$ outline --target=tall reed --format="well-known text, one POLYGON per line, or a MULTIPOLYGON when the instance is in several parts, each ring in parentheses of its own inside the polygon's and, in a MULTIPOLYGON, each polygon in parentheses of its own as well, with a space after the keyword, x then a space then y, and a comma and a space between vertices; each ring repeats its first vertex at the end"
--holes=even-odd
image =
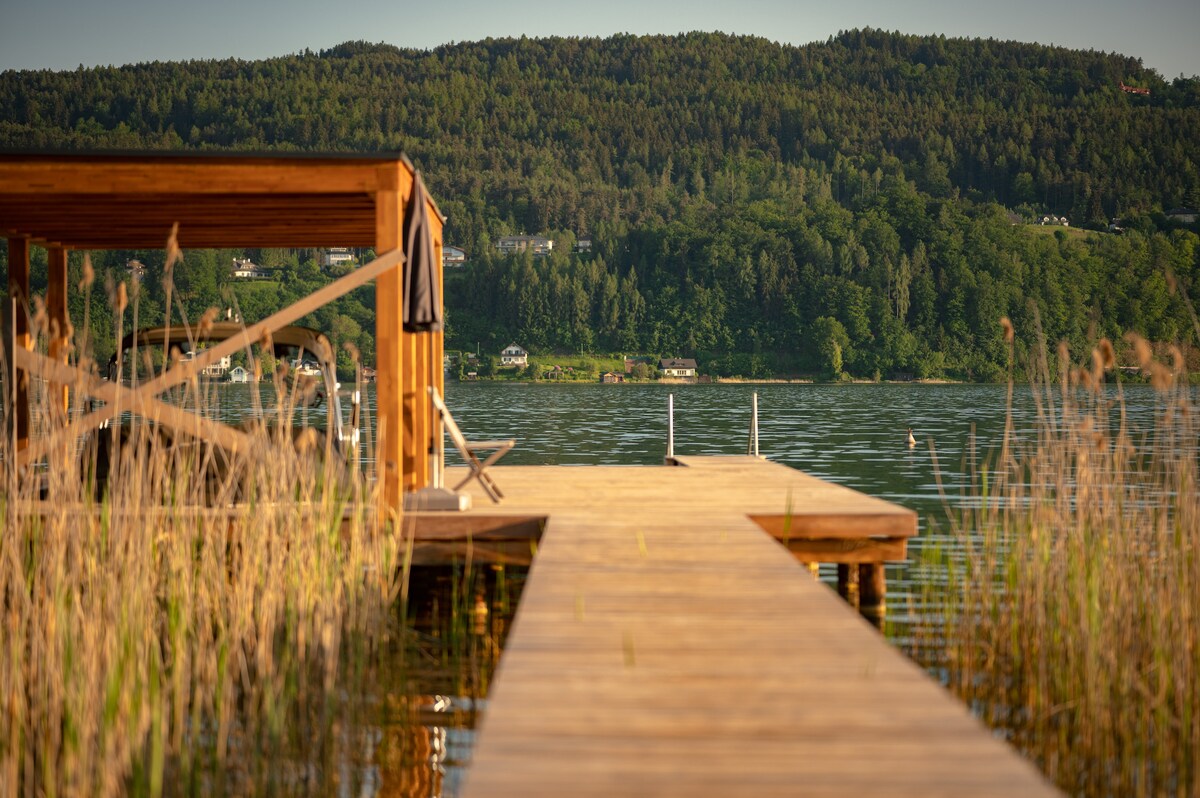
MULTIPOLYGON (((934 554, 950 572, 949 590, 929 598, 945 606, 943 670, 951 688, 1037 762, 1064 790, 1079 795, 1200 795, 1200 495, 1197 488, 1197 459, 1200 431, 1195 390, 1188 387, 1179 349, 1162 347, 1170 362, 1156 358, 1149 343, 1130 335, 1129 346, 1154 384, 1157 420, 1153 429, 1138 433, 1130 428, 1112 345, 1103 339, 1085 365, 1074 365, 1065 346, 1059 346, 1056 383, 1044 353, 1029 371, 1042 376, 1031 385, 1038 418, 1032 429, 1014 429, 1011 378, 1008 420, 1000 452, 989 462, 972 466, 973 500, 951 514, 965 555, 953 560, 934 554)), ((1012 329, 1005 319, 1005 335, 1011 350, 1012 329)))
MULTIPOLYGON (((298 409, 289 382, 276 380, 276 424, 251 426, 252 452, 229 459, 218 450, 162 434, 147 420, 127 417, 119 425, 132 443, 98 491, 95 454, 69 441, 50 453, 46 470, 16 468, 11 435, 0 443, 5 482, 0 492, 0 610, 4 615, 0 659, 0 796, 95 796, 230 792, 290 790, 311 782, 312 762, 330 761, 347 699, 333 689, 347 635, 378 629, 400 592, 398 559, 404 550, 395 533, 381 532, 369 511, 377 498, 369 483, 344 473, 334 452, 316 436, 292 441, 291 426, 298 409)), ((62 412, 44 386, 34 382, 35 416, 43 429, 63 423, 62 412)), ((195 380, 181 389, 178 402, 203 413, 213 394, 195 380)), ((75 341, 75 362, 87 365, 87 322, 75 341)), ((48 328, 34 309, 35 346, 45 351, 48 328)), ((114 290, 114 310, 125 316, 125 291, 114 290)))

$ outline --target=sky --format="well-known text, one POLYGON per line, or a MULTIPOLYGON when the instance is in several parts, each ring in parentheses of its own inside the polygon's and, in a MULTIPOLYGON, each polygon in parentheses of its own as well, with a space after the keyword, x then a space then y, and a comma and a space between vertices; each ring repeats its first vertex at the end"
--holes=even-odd
POLYGON ((353 39, 426 50, 446 43, 512 36, 607 36, 617 33, 677 33, 697 30, 756 35, 796 46, 825 39, 841 30, 869 27, 919 34, 1007 39, 1113 52, 1138 58, 1166 78, 1200 75, 1200 0, 907 0, 828 0, 818 3, 796 0, 695 0, 691 2, 634 0, 576 3, 547 0, 455 0, 451 2, 398 0, 15 0, 0 0, 0 69, 73 69, 78 66, 115 65, 153 61, 229 58, 258 59, 326 48, 353 39))

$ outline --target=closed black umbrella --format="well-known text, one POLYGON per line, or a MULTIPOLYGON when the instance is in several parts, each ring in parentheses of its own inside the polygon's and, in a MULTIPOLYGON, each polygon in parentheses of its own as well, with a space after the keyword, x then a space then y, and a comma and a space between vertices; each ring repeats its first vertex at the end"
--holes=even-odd
POLYGON ((429 227, 427 194, 419 171, 415 176, 413 188, 405 214, 403 243, 406 259, 403 266, 403 329, 408 332, 428 332, 441 331, 443 327, 442 307, 438 300, 437 283, 437 264, 429 227))

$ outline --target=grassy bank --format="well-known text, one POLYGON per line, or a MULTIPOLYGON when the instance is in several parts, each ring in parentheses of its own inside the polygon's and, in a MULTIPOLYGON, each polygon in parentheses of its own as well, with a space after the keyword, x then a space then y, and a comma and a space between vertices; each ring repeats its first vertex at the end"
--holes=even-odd
POLYGON ((1137 438, 1127 425, 1119 390, 1115 402, 1099 388, 1113 364, 1112 347, 1103 340, 1086 365, 1074 365, 1065 347, 1059 351, 1059 383, 1051 384, 1045 358, 1030 369, 1044 378, 1032 387, 1039 410, 1035 429, 1015 430, 1010 413, 1002 450, 986 465, 973 468, 973 508, 956 512, 955 525, 963 555, 932 552, 930 558, 949 573, 948 590, 927 584, 928 600, 945 605, 944 659, 916 652, 947 676, 950 687, 1034 760, 1067 792, 1082 795, 1196 795, 1200 790, 1200 496, 1197 491, 1197 457, 1200 434, 1195 391, 1188 388, 1178 350, 1169 362, 1157 361, 1145 341, 1132 340, 1143 367, 1152 372, 1159 406, 1156 427, 1137 438))

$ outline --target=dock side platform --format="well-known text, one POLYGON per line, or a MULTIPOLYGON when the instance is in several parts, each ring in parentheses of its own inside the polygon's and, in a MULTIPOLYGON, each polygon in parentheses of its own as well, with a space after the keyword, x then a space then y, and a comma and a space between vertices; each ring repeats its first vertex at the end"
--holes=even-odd
MULTIPOLYGON (((491 470, 507 497, 495 506, 471 483, 475 509, 464 513, 408 513, 404 523, 419 541, 446 546, 467 535, 477 547, 496 546, 502 557, 537 551, 494 682, 465 784, 468 796, 792 796, 796 795, 1031 796, 1059 794, 1037 769, 970 715, 966 708, 884 638, 832 590, 815 580, 778 538, 807 540, 834 552, 886 542, 892 554, 916 531, 916 516, 907 509, 757 458, 679 458, 681 466, 496 466, 491 470)), ((450 469, 448 485, 465 476, 465 470, 450 469)))

